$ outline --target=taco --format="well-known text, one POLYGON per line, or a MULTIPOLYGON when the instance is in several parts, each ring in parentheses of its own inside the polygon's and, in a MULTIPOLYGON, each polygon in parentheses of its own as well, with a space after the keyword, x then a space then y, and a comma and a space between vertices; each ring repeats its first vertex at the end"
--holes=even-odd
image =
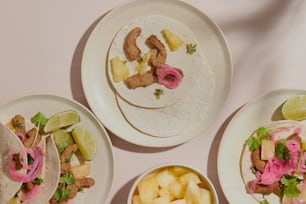
POLYGON ((48 203, 48 202, 54 193, 57 187, 60 175, 60 162, 53 136, 41 136, 37 128, 33 128, 26 132, 26 125, 23 119, 20 115, 16 116, 12 120, 8 125, 10 128, 0 123, 0 144, 1 148, 0 155, 0 160, 1 164, 0 171, 0 199, 1 203, 29 203, 48 203), (17 122, 16 118, 23 120, 18 120, 18 126, 16 122, 17 122))
POLYGON ((306 185, 304 177, 306 170, 306 149, 305 145, 306 137, 306 128, 300 122, 285 120, 283 121, 277 121, 265 126, 260 127, 253 132, 247 141, 243 150, 241 160, 241 174, 246 186, 247 192, 251 194, 259 203, 281 203, 285 204, 306 203, 306 185))

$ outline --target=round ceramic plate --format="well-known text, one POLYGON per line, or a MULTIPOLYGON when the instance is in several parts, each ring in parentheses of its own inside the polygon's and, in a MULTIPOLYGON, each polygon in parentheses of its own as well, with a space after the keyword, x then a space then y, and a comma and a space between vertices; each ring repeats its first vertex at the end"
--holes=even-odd
MULTIPOLYGON (((291 97, 297 95, 306 95, 306 90, 284 89, 272 91, 248 103, 236 114, 228 125, 225 131, 219 148, 218 159, 218 170, 219 180, 224 193, 230 203, 240 203, 242 202, 252 204, 257 204, 258 202, 252 195, 247 193, 241 174, 240 163, 241 155, 246 141, 254 131, 259 127, 269 124, 273 121, 282 120, 281 107, 284 102, 291 97)), ((306 123, 306 120, 301 123, 306 123)))
POLYGON ((231 59, 228 47, 224 37, 217 25, 204 14, 190 5, 180 1, 174 0, 158 0, 154 1, 148 0, 137 0, 116 8, 111 11, 101 19, 91 34, 84 50, 82 61, 82 83, 87 100, 90 106, 93 111, 106 127, 116 135, 129 142, 143 146, 158 147, 172 146, 183 143, 198 135, 208 127, 213 121, 223 105, 229 92, 232 76, 232 66, 231 59), (127 121, 121 112, 116 101, 116 93, 111 84, 107 76, 107 60, 108 50, 115 35, 126 23, 131 21, 136 18, 140 18, 146 15, 163 15, 179 21, 190 28, 194 34, 211 68, 215 83, 210 105, 208 103, 209 111, 205 114, 199 113, 205 120, 199 125, 200 129, 188 129, 182 136, 176 137, 153 137, 140 132, 127 121))
POLYGON ((90 176, 95 179, 95 185, 89 189, 84 193, 79 193, 76 198, 79 202, 77 203, 104 203, 110 190, 112 184, 114 169, 114 164, 111 143, 107 133, 103 127, 92 113, 88 111, 85 107, 78 103, 68 99, 57 96, 47 95, 32 95, 28 96, 25 96, 10 102, 0 107, 0 122, 5 124, 13 117, 17 114, 21 114, 28 120, 38 112, 41 112, 48 117, 58 112, 66 110, 74 110, 78 112, 81 120, 79 125, 88 128, 94 137, 97 145, 96 157, 91 162, 91 167, 92 171, 90 176))

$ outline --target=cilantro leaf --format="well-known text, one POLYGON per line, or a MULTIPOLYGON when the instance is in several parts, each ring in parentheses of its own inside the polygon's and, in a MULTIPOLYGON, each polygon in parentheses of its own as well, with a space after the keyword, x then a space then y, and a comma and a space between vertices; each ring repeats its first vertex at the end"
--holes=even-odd
POLYGON ((295 176, 288 175, 284 175, 281 179, 281 183, 285 186, 284 191, 284 195, 289 196, 287 197, 292 197, 297 196, 301 193, 299 189, 297 188, 297 184, 299 184, 302 180, 295 176))
POLYGON ((54 195, 54 198, 58 201, 63 201, 68 200, 70 192, 71 192, 71 189, 65 188, 60 188, 58 189, 57 189, 54 195))
POLYGON ((282 160, 287 161, 291 158, 291 154, 289 150, 285 144, 285 140, 279 140, 276 147, 275 153, 278 158, 282 160))
POLYGON ((267 139, 268 138, 270 134, 266 128, 264 127, 259 127, 256 132, 258 136, 258 138, 262 139, 260 140, 264 139, 267 139))
POLYGON ((260 204, 269 204, 268 200, 266 199, 265 199, 261 201, 260 204))
POLYGON ((31 118, 31 122, 35 124, 37 127, 39 123, 41 125, 43 126, 47 123, 48 119, 49 118, 45 117, 43 113, 39 112, 37 113, 31 118))
POLYGON ((70 173, 67 173, 63 174, 60 178, 59 183, 64 184, 69 184, 67 185, 74 184, 75 181, 73 175, 70 173))
POLYGON ((252 151, 253 151, 259 148, 260 146, 260 140, 252 136, 252 137, 249 138, 247 142, 248 146, 249 146, 249 150, 252 151))

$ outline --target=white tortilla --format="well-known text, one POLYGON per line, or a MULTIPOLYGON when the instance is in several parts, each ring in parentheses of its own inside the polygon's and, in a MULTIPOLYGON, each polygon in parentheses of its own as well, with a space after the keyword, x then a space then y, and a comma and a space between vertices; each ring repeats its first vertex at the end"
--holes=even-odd
MULTIPOLYGON (((202 124, 205 124, 206 118, 205 116, 211 108, 209 105, 213 97, 214 84, 215 84, 213 75, 206 59, 199 54, 194 53, 198 60, 193 61, 193 66, 189 68, 193 71, 192 79, 192 83, 190 87, 183 96, 183 98, 171 106, 155 109, 141 108, 131 105, 117 96, 117 101, 120 108, 127 121, 136 129, 144 133, 152 136, 163 137, 178 136, 193 129, 201 129, 202 124)), ((164 94, 160 97, 163 98, 164 94)))
MULTIPOLYGON (((197 51, 194 55, 186 55, 186 44, 192 43, 193 44, 199 45, 195 36, 189 28, 177 20, 161 15, 151 15, 149 16, 143 16, 132 21, 127 24, 120 29, 114 38, 109 49, 108 56, 108 75, 110 83, 112 84, 117 94, 125 100, 136 106, 148 108, 157 108, 164 107, 175 104, 181 99, 185 97, 192 87, 194 80, 194 60, 200 60, 196 53, 200 53, 198 46, 197 51), (146 43, 146 40, 150 35, 155 34, 161 42, 165 45, 167 52, 167 57, 166 64, 179 68, 183 71, 184 75, 182 83, 176 89, 169 89, 162 85, 155 83, 145 88, 141 87, 134 89, 129 89, 123 81, 119 82, 114 82, 111 71, 110 60, 117 56, 122 60, 127 60, 126 65, 129 67, 130 72, 130 76, 136 73, 135 68, 137 65, 137 61, 130 62, 126 58, 123 48, 125 38, 130 31, 135 27, 139 27, 143 30, 141 34, 137 39, 137 44, 143 52, 141 56, 151 50, 146 43), (180 36, 184 40, 185 44, 181 46, 178 50, 171 52, 161 32, 165 27, 180 36), (165 91, 163 95, 158 101, 154 95, 155 89, 161 89, 165 91)), ((203 64, 204 67, 207 64, 203 64)))
POLYGON ((20 188, 22 184, 21 182, 18 182, 12 179, 9 174, 8 165, 8 154, 10 150, 13 150, 13 153, 18 153, 23 149, 23 145, 18 137, 11 131, 5 126, 1 123, 0 124, 0 177, 0 199, 1 203, 7 203, 16 193, 20 188))
POLYGON ((43 182, 40 187, 40 191, 39 194, 32 199, 27 201, 22 202, 25 204, 27 204, 48 203, 51 198, 54 194, 57 188, 61 170, 60 169, 60 160, 56 145, 53 137, 52 135, 50 136, 46 136, 42 138, 43 142, 45 142, 45 152, 46 154, 44 168, 42 174, 43 182))
MULTIPOLYGON (((281 128, 288 128, 288 131, 285 132, 283 131, 274 135, 275 137, 280 139, 284 139, 291 135, 295 132, 296 128, 301 128, 301 132, 299 135, 304 141, 306 138, 306 127, 304 126, 300 123, 296 121, 286 120, 282 120, 284 121, 275 121, 268 125, 263 126, 269 130, 275 130, 281 128)), ((250 168, 254 165, 252 165, 251 156, 251 150, 250 152, 248 146, 246 143, 242 152, 240 164, 241 170, 241 175, 246 187, 248 182, 253 180, 256 178, 254 173, 253 175, 250 168)), ((271 204, 276 203, 281 203, 281 201, 279 197, 274 194, 269 194, 271 195, 265 195, 265 199, 271 204)), ((263 199, 263 195, 261 194, 250 194, 260 203, 263 199)), ((250 137, 256 133, 256 130, 254 130, 250 137)))

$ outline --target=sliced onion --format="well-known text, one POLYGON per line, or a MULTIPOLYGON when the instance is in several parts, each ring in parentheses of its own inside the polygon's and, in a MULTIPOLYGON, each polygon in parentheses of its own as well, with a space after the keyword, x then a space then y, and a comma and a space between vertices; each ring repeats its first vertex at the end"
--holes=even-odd
POLYGON ((33 180, 39 176, 42 170, 43 164, 43 155, 39 152, 41 151, 40 149, 35 147, 36 148, 25 148, 21 151, 19 155, 19 159, 23 169, 26 169, 26 173, 22 173, 22 172, 17 170, 15 166, 15 162, 13 160, 13 153, 11 150, 9 153, 9 171, 12 178, 17 181, 22 182, 28 182, 33 180), (28 166, 28 162, 26 158, 28 154, 32 157, 33 161, 33 163, 29 165, 28 166))
POLYGON ((16 134, 21 141, 24 142, 24 141, 26 137, 23 133, 19 132, 16 132, 16 134))
POLYGON ((38 194, 40 191, 40 185, 34 185, 32 189, 30 190, 32 191, 22 191, 21 198, 20 196, 22 202, 23 201, 29 200, 33 198, 38 195, 38 194))
POLYGON ((158 68, 162 68, 162 72, 158 75, 158 82, 163 85, 167 87, 168 88, 173 89, 177 87, 178 87, 181 82, 183 77, 182 75, 177 69, 170 66, 166 64, 161 64, 157 65, 158 68), (171 80, 168 79, 171 78, 171 80))

